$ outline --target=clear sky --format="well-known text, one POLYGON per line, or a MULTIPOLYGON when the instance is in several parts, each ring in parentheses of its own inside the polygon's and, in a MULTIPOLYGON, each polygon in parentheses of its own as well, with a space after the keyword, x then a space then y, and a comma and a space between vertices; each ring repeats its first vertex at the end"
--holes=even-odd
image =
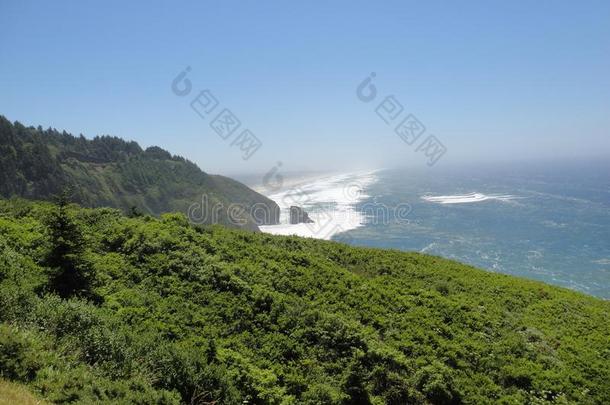
POLYGON ((467 161, 498 161, 560 157, 610 157, 610 1, 409 2, 405 1, 195 1, 191 2, 81 1, 0 1, 0 114, 28 125, 50 126, 90 137, 105 133, 135 140, 144 146, 157 145, 195 161, 205 170, 216 173, 264 172, 280 160, 286 170, 315 169, 349 169, 413 164, 426 166, 425 156, 401 140, 375 112, 376 105, 390 94, 404 106, 404 114, 412 113, 426 126, 426 135, 433 134, 448 148, 438 166, 467 161), (209 89, 220 103, 214 113, 228 107, 263 144, 249 160, 242 160, 239 149, 217 135, 209 126, 213 116, 201 119, 188 104, 203 89, 209 89), (356 87, 373 71, 378 97, 367 104, 356 98, 356 87), (188 65, 193 92, 181 98, 171 91, 172 80, 188 65))

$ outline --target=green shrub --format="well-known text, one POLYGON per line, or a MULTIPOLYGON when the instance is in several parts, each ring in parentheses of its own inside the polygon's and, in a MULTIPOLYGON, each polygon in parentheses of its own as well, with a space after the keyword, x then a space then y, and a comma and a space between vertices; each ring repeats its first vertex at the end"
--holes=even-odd
POLYGON ((163 404, 168 403, 284 404, 533 403, 603 403, 610 395, 610 321, 610 303, 581 294, 527 280, 480 271, 454 262, 420 254, 349 247, 338 243, 237 231, 217 226, 192 228, 181 215, 126 218, 113 210, 68 208, 70 220, 84 234, 80 259, 95 274, 99 284, 90 291, 101 299, 77 293, 67 298, 53 293, 46 275, 52 272, 43 256, 53 245, 51 235, 44 232, 45 222, 54 209, 46 203, 0 203, 0 377, 21 381, 54 402, 163 404))
POLYGON ((14 327, 4 323, 0 325, 0 377, 11 380, 28 381, 32 380, 42 365, 38 350, 39 346, 35 340, 23 332, 20 332, 14 327))

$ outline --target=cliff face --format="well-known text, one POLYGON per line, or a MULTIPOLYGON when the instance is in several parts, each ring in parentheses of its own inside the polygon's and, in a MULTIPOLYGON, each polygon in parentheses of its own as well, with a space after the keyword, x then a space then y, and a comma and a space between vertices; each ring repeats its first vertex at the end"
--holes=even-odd
POLYGON ((193 222, 206 224, 217 223, 257 230, 257 225, 276 224, 279 220, 279 207, 273 201, 232 179, 205 173, 195 164, 181 157, 172 155, 159 147, 151 147, 144 150, 135 142, 129 142, 117 137, 105 136, 88 139, 52 129, 26 127, 17 122, 13 123, 0 115, 0 196, 9 198, 15 196, 33 199, 49 199, 67 187, 72 188, 74 201, 88 207, 107 206, 128 210, 135 206, 142 212, 157 215, 166 212, 185 212, 192 216, 193 222), (240 207, 231 211, 229 207, 240 207))
POLYGON ((307 223, 313 223, 314 221, 310 219, 307 213, 301 207, 295 206, 291 206, 290 209, 290 224, 307 223))

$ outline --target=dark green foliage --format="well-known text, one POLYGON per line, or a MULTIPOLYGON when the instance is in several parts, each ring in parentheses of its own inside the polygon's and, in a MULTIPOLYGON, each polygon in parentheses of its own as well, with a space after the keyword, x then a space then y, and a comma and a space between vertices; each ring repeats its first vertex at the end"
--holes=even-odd
POLYGON ((35 377, 36 372, 41 368, 37 360, 35 351, 37 342, 26 335, 3 323, 0 327, 0 377, 7 379, 14 380, 29 381, 35 377))
POLYGON ((242 184, 226 177, 204 173, 193 163, 179 156, 174 156, 159 147, 150 147, 143 151, 137 143, 110 136, 98 136, 91 140, 50 129, 26 127, 17 122, 13 123, 0 115, 0 196, 8 198, 15 196, 34 199, 49 199, 58 194, 67 186, 71 186, 75 191, 73 198, 75 202, 88 207, 111 206, 133 214, 144 213, 156 215, 166 212, 186 212, 191 208, 195 223, 219 223, 256 230, 256 224, 276 223, 279 218, 279 207, 272 201, 242 184), (227 213, 230 204, 238 204, 244 210, 227 213), (205 211, 200 207, 205 196, 205 211), (268 214, 259 215, 261 211, 268 214))
POLYGON ((83 236, 81 247, 72 246, 97 276, 91 292, 102 298, 97 304, 83 297, 61 298, 44 287, 53 282, 46 257, 56 242, 46 225, 51 215, 59 215, 54 204, 0 200, 0 377, 23 383, 49 400, 60 403, 235 404, 391 404, 569 403, 604 404, 610 396, 610 303, 572 291, 522 279, 482 271, 454 262, 421 254, 350 247, 334 242, 275 236, 219 227, 191 227, 181 214, 127 217, 112 209, 84 209, 64 204, 63 213, 71 225, 61 226, 68 234, 76 229, 83 236))
POLYGON ((132 218, 140 217, 144 215, 140 209, 136 206, 131 206, 129 210, 129 212, 128 216, 132 218))
POLYGON ((46 221, 49 230, 51 247, 43 262, 44 266, 49 268, 49 287, 63 298, 75 295, 85 296, 89 295, 93 278, 83 259, 84 243, 84 236, 77 225, 67 212, 69 192, 65 191, 58 198, 57 207, 46 221))
POLYGON ((417 389, 425 395, 427 399, 433 403, 444 404, 458 404, 462 402, 459 393, 455 391, 453 378, 451 369, 444 364, 437 362, 433 363, 420 369, 415 375, 416 385, 417 389))
POLYGON ((351 364, 347 371, 347 374, 342 388, 346 395, 345 405, 365 405, 371 403, 366 386, 366 370, 357 362, 352 364, 351 364))

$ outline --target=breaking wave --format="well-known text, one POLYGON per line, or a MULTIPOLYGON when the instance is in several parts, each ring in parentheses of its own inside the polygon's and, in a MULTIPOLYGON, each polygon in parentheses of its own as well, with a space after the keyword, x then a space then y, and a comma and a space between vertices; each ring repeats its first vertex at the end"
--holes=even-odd
POLYGON ((433 196, 421 196, 422 199, 428 202, 443 204, 459 204, 474 203, 492 200, 501 201, 508 201, 520 198, 520 197, 512 195, 506 194, 504 195, 496 194, 470 193, 471 194, 457 195, 433 196))
POLYGON ((274 234, 293 235, 323 239, 330 239, 335 235, 362 226, 365 222, 365 214, 359 211, 355 207, 357 203, 369 197, 364 190, 377 180, 376 171, 368 171, 328 176, 308 180, 298 185, 267 196, 278 204, 280 208, 280 223, 276 225, 259 226, 261 231, 274 234), (289 207, 292 205, 301 206, 308 214, 314 223, 289 224, 289 207))

